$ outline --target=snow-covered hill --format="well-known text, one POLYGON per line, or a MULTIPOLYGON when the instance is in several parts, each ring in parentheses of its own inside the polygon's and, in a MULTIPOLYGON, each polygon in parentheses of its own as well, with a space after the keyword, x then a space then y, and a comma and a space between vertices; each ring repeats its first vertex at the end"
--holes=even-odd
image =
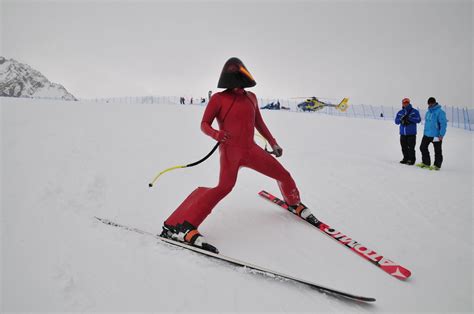
POLYGON ((60 84, 50 82, 43 74, 27 65, 19 62, 13 59, 7 59, 4 57, 0 56, 0 96, 19 97, 43 98, 69 100, 76 100, 76 98, 71 94, 60 84))
POLYGON ((281 161, 292 174, 300 189, 304 201, 319 218, 411 270, 413 276, 405 282, 393 278, 300 220, 257 196, 259 189, 278 192, 277 183, 248 169, 241 169, 236 187, 216 208, 200 229, 223 254, 305 278, 323 285, 378 298, 372 306, 337 299, 302 286, 258 275, 185 251, 160 244, 152 238, 106 226, 92 219, 96 215, 158 233, 163 221, 196 186, 215 186, 218 170, 217 154, 200 166, 166 173, 151 190, 147 184, 159 170, 197 160, 212 148, 214 142, 199 131, 203 107, 142 104, 100 104, 8 98, 0 98, 2 109, 2 250, 1 311, 154 311, 187 312, 191 311, 346 312, 472 312, 473 245, 472 194, 472 133, 449 128, 444 145, 445 162, 441 171, 435 172, 398 164, 401 157, 396 126, 389 122, 290 112, 263 112, 264 118, 285 152, 281 161))

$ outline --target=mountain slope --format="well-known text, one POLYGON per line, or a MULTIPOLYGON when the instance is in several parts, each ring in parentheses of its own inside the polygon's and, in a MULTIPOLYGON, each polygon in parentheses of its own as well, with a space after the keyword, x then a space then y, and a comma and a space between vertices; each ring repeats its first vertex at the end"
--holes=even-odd
POLYGON ((0 96, 16 97, 49 98, 55 98, 65 100, 77 100, 74 96, 67 91, 62 85, 50 82, 47 78, 38 71, 30 67, 29 65, 21 63, 13 59, 7 59, 0 56, 0 96))
POLYGON ((290 214, 256 196, 260 188, 277 194, 278 188, 274 181, 245 168, 241 169, 236 187, 216 208, 200 229, 223 254, 308 279, 323 285, 378 298, 372 307, 343 301, 295 284, 260 276, 178 249, 159 244, 152 239, 98 223, 92 216, 104 217, 152 232, 159 232, 163 221, 196 186, 214 186, 218 176, 218 154, 199 166, 166 173, 151 190, 147 184, 159 170, 199 160, 215 143, 198 130, 203 107, 142 104, 104 104, 4 98, 2 102, 2 244, 2 311, 259 311, 282 312, 441 312, 472 311, 472 133, 457 129, 449 129, 444 143, 445 161, 442 171, 436 172, 398 164, 400 153, 396 126, 388 122, 289 112, 263 112, 264 118, 284 151, 281 161, 292 174, 300 189, 304 202, 323 220, 411 270, 412 278, 405 282, 393 278, 290 214))

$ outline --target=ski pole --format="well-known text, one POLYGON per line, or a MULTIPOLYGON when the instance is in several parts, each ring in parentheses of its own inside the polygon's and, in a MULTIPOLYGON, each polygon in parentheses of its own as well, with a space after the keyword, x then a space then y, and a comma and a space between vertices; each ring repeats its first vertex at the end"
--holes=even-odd
POLYGON ((219 146, 220 142, 217 142, 211 151, 205 156, 201 159, 195 162, 185 165, 181 165, 168 168, 158 173, 149 185, 150 188, 154 186, 153 185, 158 179, 161 175, 167 172, 177 169, 191 167, 195 166, 203 162, 211 156, 219 146))
MULTIPOLYGON (((153 187, 154 183, 158 180, 160 176, 167 172, 177 169, 192 167, 197 165, 203 162, 209 158, 215 151, 218 147, 220 143, 221 142, 217 142, 211 151, 205 156, 201 159, 195 162, 185 165, 180 165, 171 167, 166 169, 162 171, 157 174, 149 185, 150 188, 153 187)), ((267 142, 265 138, 257 132, 255 135, 263 140, 265 144, 265 151, 271 154, 274 154, 274 152, 267 150, 267 142)))
MULTIPOLYGON (((199 160, 195 162, 191 163, 187 165, 170 167, 171 168, 166 169, 161 172, 157 174, 151 183, 149 183, 149 187, 151 188, 161 175, 167 172, 175 169, 191 167, 195 166, 203 162, 211 156, 219 146, 220 142, 217 142, 213 148, 206 156, 199 160)), ((224 116, 223 120, 222 118, 222 123, 224 122, 227 116, 233 107, 234 104, 237 97, 238 96, 234 96, 233 100, 230 106, 230 107, 224 116)))

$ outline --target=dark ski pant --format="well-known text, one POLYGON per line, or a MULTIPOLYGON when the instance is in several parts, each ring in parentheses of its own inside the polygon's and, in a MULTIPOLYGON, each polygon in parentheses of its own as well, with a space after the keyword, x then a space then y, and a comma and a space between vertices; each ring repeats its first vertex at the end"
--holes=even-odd
POLYGON ((431 161, 430 154, 428 147, 430 143, 433 143, 435 155, 434 165, 440 168, 442 164, 443 160, 442 151, 442 141, 434 142, 433 141, 434 137, 423 136, 423 138, 420 146, 420 150, 422 154, 422 160, 423 164, 427 165, 431 165, 431 161))
POLYGON ((246 167, 252 169, 276 180, 278 184, 284 199, 289 205, 297 205, 300 201, 299 192, 293 179, 288 171, 272 156, 254 143, 251 147, 245 148, 221 144, 219 148, 220 154, 220 170, 219 183, 215 188, 199 187, 192 192, 171 215, 165 222, 165 225, 176 226, 187 221, 197 228, 206 218, 210 214, 212 210, 226 195, 230 193, 236 183, 238 172, 241 167, 246 167))
POLYGON ((403 159, 404 161, 408 161, 415 162, 416 160, 415 148, 416 144, 416 135, 400 135, 400 142, 403 155, 403 159))

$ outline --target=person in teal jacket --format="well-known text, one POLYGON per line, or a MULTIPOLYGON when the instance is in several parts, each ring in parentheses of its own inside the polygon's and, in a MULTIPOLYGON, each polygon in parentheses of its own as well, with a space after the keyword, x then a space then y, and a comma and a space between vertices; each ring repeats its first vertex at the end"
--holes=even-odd
POLYGON ((424 135, 420 146, 420 150, 422 154, 422 163, 418 164, 419 167, 426 168, 430 168, 436 170, 440 170, 443 161, 442 148, 442 143, 446 134, 447 124, 446 113, 442 110, 441 105, 439 105, 434 97, 430 97, 427 102, 428 104, 428 111, 425 116, 424 135), (433 143, 435 154, 435 158, 433 166, 431 168, 431 161, 428 147, 430 143, 433 143))

